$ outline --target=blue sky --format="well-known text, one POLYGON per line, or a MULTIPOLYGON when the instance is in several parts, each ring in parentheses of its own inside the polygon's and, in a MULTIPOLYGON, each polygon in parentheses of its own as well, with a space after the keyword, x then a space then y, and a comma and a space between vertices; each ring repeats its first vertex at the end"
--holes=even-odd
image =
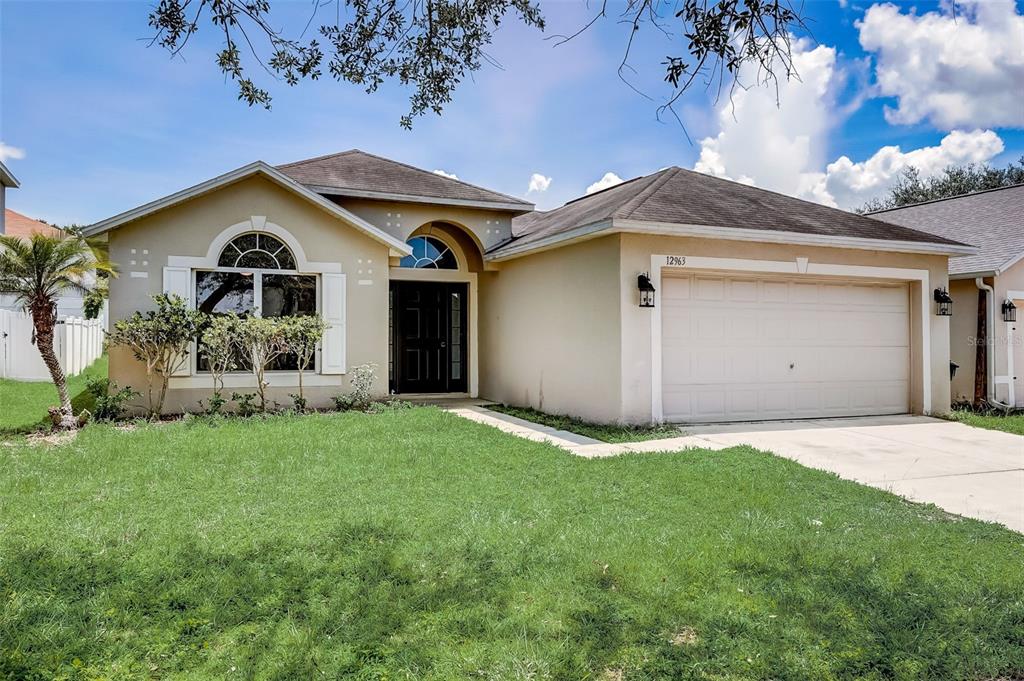
MULTIPOLYGON (((625 179, 673 165, 697 169, 847 208, 884 189, 902 163, 937 169, 948 161, 984 160, 1001 165, 1024 154, 1024 24, 1021 4, 1001 3, 998 11, 970 4, 955 21, 929 2, 886 7, 870 2, 819 0, 806 3, 813 39, 799 43, 800 81, 784 86, 779 109, 770 90, 754 87, 729 104, 699 89, 684 98, 680 108, 691 142, 678 124, 655 120, 656 103, 637 95, 615 74, 625 45, 626 28, 609 18, 568 44, 557 46, 545 37, 574 31, 591 15, 583 2, 542 3, 549 25, 545 34, 509 22, 503 25, 490 52, 504 68, 487 67, 459 89, 444 115, 418 118, 411 133, 397 126, 407 109, 407 91, 390 86, 373 95, 327 77, 290 88, 252 71, 275 97, 272 111, 246 107, 212 61, 220 44, 212 30, 201 31, 179 60, 148 44, 147 2, 30 2, 0 1, 0 138, 5 162, 23 183, 8 195, 9 208, 59 224, 93 222, 257 159, 276 164, 356 147, 525 198, 549 209, 579 195, 608 173, 625 179), (546 190, 526 192, 535 172, 550 180, 546 190), (923 54, 935 68, 910 67, 923 54)), ((647 29, 634 53, 635 84, 656 98, 667 94, 660 82, 663 56, 680 52, 680 46, 647 29)), ((311 3, 274 1, 277 25, 302 30, 311 3)))

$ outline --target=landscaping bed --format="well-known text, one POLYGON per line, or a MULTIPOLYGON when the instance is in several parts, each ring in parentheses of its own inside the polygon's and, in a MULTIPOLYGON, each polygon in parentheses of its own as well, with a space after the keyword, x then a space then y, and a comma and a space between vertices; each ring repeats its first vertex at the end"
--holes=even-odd
POLYGON ((647 426, 603 424, 592 423, 572 416, 550 414, 526 407, 515 407, 499 404, 487 405, 487 409, 545 426, 567 431, 609 443, 621 443, 662 439, 683 436, 682 432, 678 427, 670 425, 651 425, 647 426))
POLYGON ((747 448, 587 460, 426 406, 398 411, 192 420, 127 428, 93 423, 61 447, 14 439, 0 448, 0 678, 299 678, 808 679, 992 679, 1024 676, 1023 537, 999 526, 964 519, 747 448))

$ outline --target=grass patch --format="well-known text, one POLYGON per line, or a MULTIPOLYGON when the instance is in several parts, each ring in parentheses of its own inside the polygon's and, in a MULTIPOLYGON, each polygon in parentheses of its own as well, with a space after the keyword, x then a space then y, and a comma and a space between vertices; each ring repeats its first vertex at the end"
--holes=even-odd
POLYGON ((962 519, 747 448, 587 460, 422 406, 378 415, 350 413, 142 425, 132 432, 92 424, 63 447, 34 446, 21 440, 0 448, 0 678, 259 678, 588 679, 621 677, 627 679, 989 679, 1024 675, 1023 537, 995 525, 962 519))
POLYGON ((487 405, 488 409, 538 424, 574 433, 609 443, 619 443, 662 439, 682 436, 682 432, 678 427, 667 425, 614 425, 591 423, 578 418, 564 415, 553 415, 530 408, 501 405, 487 405))
MULTIPOLYGON (((29 432, 49 425, 48 408, 60 404, 56 388, 51 381, 30 382, 0 379, 0 435, 5 435, 29 432)), ((81 373, 68 379, 68 388, 76 415, 83 409, 92 409, 94 399, 85 389, 87 378, 91 376, 108 376, 107 356, 103 355, 81 373)))
POLYGON ((950 412, 946 417, 951 420, 963 423, 971 426, 993 430, 997 430, 1019 435, 1024 435, 1024 412, 1017 412, 1009 414, 1003 414, 995 412, 983 413, 963 409, 950 412))

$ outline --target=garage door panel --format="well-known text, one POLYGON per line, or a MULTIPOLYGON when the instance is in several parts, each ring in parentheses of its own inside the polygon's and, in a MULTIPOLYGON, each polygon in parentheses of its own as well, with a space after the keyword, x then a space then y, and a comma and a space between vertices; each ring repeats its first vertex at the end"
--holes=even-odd
POLYGON ((898 413, 909 411, 910 352, 909 347, 909 291, 906 285, 723 276, 695 274, 678 278, 663 278, 662 330, 663 406, 666 419, 685 422, 776 419, 898 413))

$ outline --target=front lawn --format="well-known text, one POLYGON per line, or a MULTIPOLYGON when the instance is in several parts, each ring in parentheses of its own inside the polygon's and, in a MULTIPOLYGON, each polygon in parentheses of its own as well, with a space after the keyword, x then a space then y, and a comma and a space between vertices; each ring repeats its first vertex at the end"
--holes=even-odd
POLYGON ((683 434, 679 428, 671 425, 651 425, 647 426, 599 424, 585 421, 571 416, 550 414, 526 407, 518 407, 496 404, 487 406, 488 409, 538 424, 574 433, 609 443, 620 443, 652 440, 678 437, 683 434))
POLYGON ((747 448, 587 460, 428 407, 371 415, 354 413, 144 425, 133 431, 93 424, 66 446, 33 445, 22 438, 0 447, 0 678, 521 679, 992 679, 1024 676, 1024 537, 994 525, 956 517, 747 448))
POLYGON ((980 413, 968 410, 954 410, 947 416, 952 420, 976 427, 1002 431, 1019 435, 1024 435, 1024 412, 1018 412, 1007 415, 996 413, 980 413))
MULTIPOLYGON (((0 435, 30 431, 50 424, 47 409, 52 406, 58 406, 59 400, 55 386, 51 381, 29 382, 0 379, 0 435)), ((89 376, 107 377, 107 356, 103 355, 81 373, 68 379, 68 389, 77 415, 82 409, 92 409, 92 397, 84 390, 89 376)))

